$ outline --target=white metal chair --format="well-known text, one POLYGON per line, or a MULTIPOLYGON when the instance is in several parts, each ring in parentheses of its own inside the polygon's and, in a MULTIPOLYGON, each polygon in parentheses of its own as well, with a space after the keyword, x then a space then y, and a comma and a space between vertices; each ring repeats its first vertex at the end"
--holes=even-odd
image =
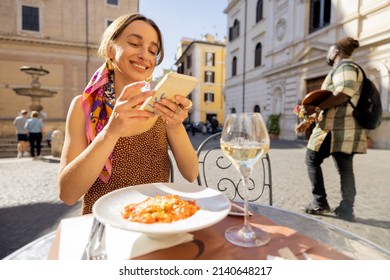
MULTIPOLYGON (((197 179, 198 185, 213 188, 225 193, 230 199, 239 199, 243 200, 244 196, 244 191, 241 178, 238 172, 227 157, 223 153, 220 147, 220 142, 221 132, 219 132, 210 136, 203 141, 197 150, 197 154, 199 161, 199 173, 197 179)), ((263 195, 265 189, 268 189, 268 202, 271 206, 273 202, 272 197, 272 179, 270 158, 268 154, 256 164, 248 183, 248 199, 250 202, 259 201, 263 195)))

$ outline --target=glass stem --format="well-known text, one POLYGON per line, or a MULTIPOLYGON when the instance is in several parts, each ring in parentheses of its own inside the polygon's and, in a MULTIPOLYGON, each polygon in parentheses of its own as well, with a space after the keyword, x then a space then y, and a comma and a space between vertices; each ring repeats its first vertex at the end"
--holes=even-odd
POLYGON ((243 180, 244 196, 244 230, 247 232, 252 231, 252 228, 248 220, 249 216, 248 211, 248 187, 247 189, 248 183, 248 176, 243 176, 243 180))

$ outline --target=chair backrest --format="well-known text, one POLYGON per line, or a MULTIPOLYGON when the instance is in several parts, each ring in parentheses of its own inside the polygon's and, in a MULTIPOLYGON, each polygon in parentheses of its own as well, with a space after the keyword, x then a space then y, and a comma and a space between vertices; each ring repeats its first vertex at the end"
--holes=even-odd
MULTIPOLYGON (((244 199, 244 192, 241 178, 238 172, 227 157, 223 153, 220 147, 220 142, 221 132, 219 132, 210 136, 203 141, 197 150, 197 154, 199 161, 199 173, 197 179, 198 185, 213 188, 225 193, 230 199, 244 199)), ((272 178, 270 158, 268 154, 260 160, 255 166, 249 181, 248 192, 248 200, 252 202, 258 201, 262 198, 265 189, 268 189, 268 201, 269 205, 272 205, 272 178)))

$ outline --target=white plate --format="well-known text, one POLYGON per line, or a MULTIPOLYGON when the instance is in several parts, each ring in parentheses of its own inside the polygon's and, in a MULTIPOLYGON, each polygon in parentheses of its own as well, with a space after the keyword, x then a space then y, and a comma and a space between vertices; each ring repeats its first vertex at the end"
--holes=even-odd
POLYGON ((225 218, 230 211, 231 205, 228 199, 218 191, 200 186, 187 184, 167 183, 157 183, 155 184, 150 184, 131 186, 108 193, 97 200, 93 207, 93 214, 100 222, 125 230, 140 232, 151 235, 169 235, 189 232, 208 227, 217 223, 225 218), (195 200, 200 209, 195 214, 188 218, 170 223, 162 223, 146 224, 134 222, 122 218, 121 211, 126 205, 143 201, 149 197, 153 197, 157 195, 166 195, 170 194, 178 194, 182 200, 195 200))

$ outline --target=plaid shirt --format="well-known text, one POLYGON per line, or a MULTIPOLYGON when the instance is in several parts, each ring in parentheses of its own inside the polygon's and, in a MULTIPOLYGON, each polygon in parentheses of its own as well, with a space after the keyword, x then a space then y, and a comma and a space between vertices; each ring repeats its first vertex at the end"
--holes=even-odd
MULTIPOLYGON (((353 107, 347 102, 338 106, 324 110, 319 117, 319 121, 313 130, 308 143, 307 148, 317 152, 329 131, 331 133, 331 153, 342 152, 347 154, 358 153, 366 153, 367 147, 367 141, 365 129, 361 128, 352 115, 353 107)), ((351 102, 356 105, 360 96, 361 86, 363 79, 363 75, 360 69, 353 64, 345 63, 338 67, 336 66, 329 72, 324 81, 321 88, 332 91, 341 92, 351 97, 351 102)), ((351 61, 348 58, 341 61, 351 61)))

